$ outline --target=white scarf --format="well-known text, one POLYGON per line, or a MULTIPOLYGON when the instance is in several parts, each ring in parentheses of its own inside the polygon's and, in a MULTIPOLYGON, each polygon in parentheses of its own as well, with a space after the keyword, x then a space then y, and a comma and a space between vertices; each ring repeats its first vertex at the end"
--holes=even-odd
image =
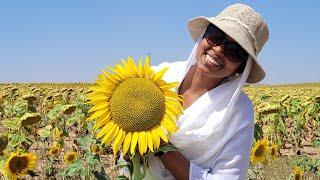
MULTIPOLYGON (((207 167, 213 165, 208 160, 216 156, 226 143, 234 134, 233 132, 240 128, 238 124, 231 121, 238 115, 234 113, 234 105, 238 98, 250 72, 253 59, 249 58, 246 64, 245 71, 236 78, 224 80, 220 85, 205 93, 190 106, 184 110, 184 114, 180 116, 178 122, 179 129, 176 133, 172 134, 170 141, 187 159, 200 166, 207 167)), ((192 65, 196 63, 195 58, 196 53, 199 42, 201 42, 204 31, 197 41, 187 61, 172 63, 163 63, 153 69, 165 67, 169 67, 169 71, 163 77, 165 81, 170 82, 177 81, 181 83, 192 65)), ((158 158, 152 157, 149 161, 149 166, 148 173, 145 179, 174 179, 170 172, 166 170, 163 164, 158 158)), ((236 117, 241 119, 247 117, 236 117)))

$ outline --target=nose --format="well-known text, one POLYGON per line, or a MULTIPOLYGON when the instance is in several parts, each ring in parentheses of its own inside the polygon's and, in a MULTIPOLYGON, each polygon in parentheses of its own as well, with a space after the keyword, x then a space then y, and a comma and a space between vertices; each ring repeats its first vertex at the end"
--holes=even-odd
POLYGON ((212 48, 217 56, 221 56, 224 57, 224 49, 223 45, 219 45, 217 46, 213 46, 212 48))

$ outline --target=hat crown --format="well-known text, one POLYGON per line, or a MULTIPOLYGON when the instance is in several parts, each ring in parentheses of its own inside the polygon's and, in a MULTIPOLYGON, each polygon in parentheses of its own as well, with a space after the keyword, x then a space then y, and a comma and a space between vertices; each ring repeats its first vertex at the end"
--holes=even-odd
POLYGON ((219 20, 228 20, 238 24, 244 28, 245 28, 253 44, 255 51, 256 56, 260 51, 267 40, 269 36, 269 31, 266 23, 263 19, 261 15, 248 6, 247 5, 238 3, 233 5, 229 6, 219 13, 214 19, 219 20))

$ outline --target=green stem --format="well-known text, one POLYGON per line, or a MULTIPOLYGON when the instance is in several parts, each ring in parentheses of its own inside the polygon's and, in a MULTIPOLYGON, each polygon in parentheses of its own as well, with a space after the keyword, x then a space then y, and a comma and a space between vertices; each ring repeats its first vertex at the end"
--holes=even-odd
POLYGON ((133 158, 132 160, 133 166, 133 178, 131 179, 136 180, 141 180, 142 175, 140 169, 140 156, 136 153, 133 158))

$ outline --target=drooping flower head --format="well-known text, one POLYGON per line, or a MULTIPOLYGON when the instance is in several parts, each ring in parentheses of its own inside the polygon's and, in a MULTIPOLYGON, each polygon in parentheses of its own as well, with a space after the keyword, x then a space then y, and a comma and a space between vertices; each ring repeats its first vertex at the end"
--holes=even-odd
POLYGON ((38 113, 26 113, 25 115, 21 117, 20 122, 21 125, 31 125, 37 123, 41 121, 41 115, 38 113))
POLYGON ((133 59, 129 57, 127 61, 123 60, 123 65, 118 64, 114 67, 109 67, 110 72, 102 69, 103 73, 98 76, 95 86, 91 87, 91 91, 88 96, 89 103, 93 105, 89 112, 93 114, 87 120, 95 120, 94 130, 100 130, 97 134, 97 138, 102 138, 102 143, 107 146, 112 143, 115 155, 122 146, 124 155, 128 152, 134 154, 137 148, 142 156, 148 149, 152 152, 160 146, 160 137, 163 141, 168 142, 167 134, 175 132, 178 128, 175 122, 180 114, 182 114, 182 104, 181 106, 182 97, 171 90, 179 83, 166 83, 162 78, 167 70, 167 67, 155 73, 149 64, 149 58, 147 55, 144 66, 141 59, 137 66, 133 59))

